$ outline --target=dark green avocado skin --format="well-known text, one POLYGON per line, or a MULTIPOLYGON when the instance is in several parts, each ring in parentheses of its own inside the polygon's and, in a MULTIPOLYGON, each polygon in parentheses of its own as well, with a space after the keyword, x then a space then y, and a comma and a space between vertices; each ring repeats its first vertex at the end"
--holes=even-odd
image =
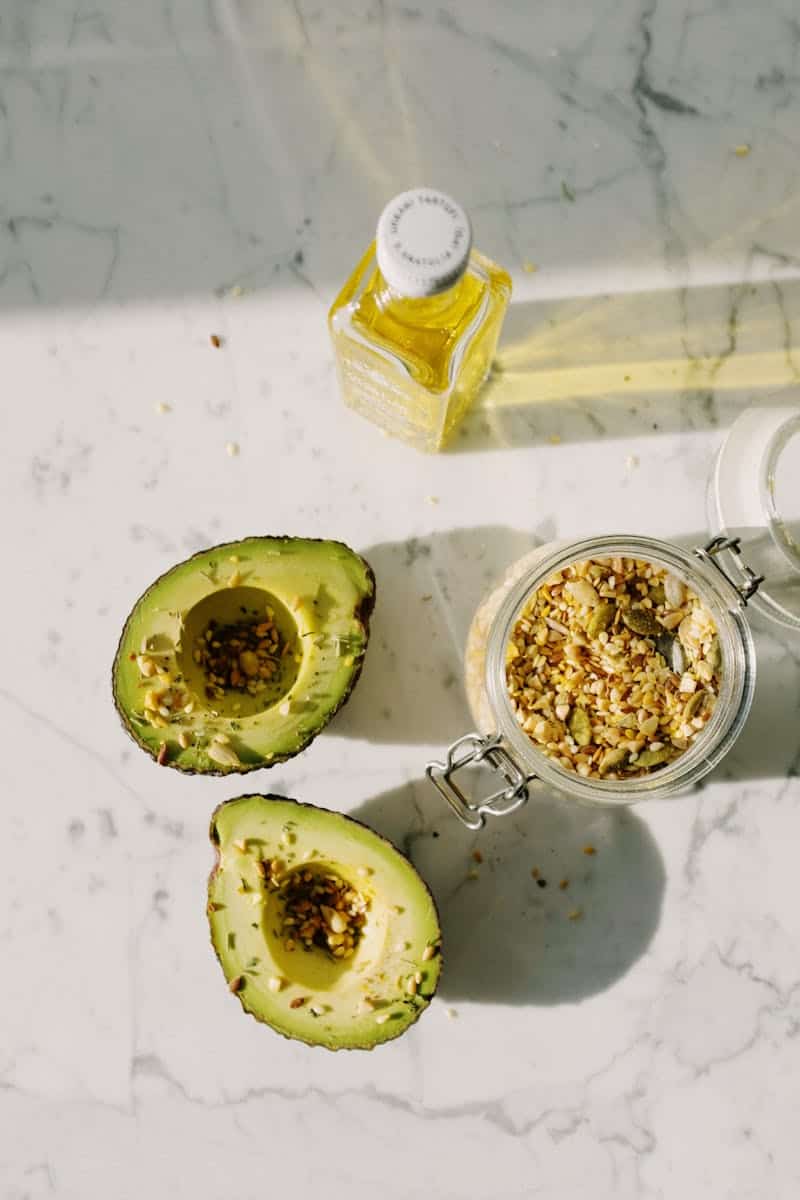
MULTIPOLYGON (((302 752, 330 722, 348 701, 361 675, 370 637, 370 623, 376 600, 376 578, 370 563, 345 543, 336 539, 302 537, 304 541, 329 543, 343 548, 360 559, 365 568, 371 591, 354 611, 354 616, 362 625, 364 632, 364 649, 347 686, 336 704, 309 736, 290 753, 275 756, 268 762, 241 764, 238 768, 218 769, 209 768, 201 770, 169 760, 159 764, 179 771, 184 775, 223 776, 249 773, 254 770, 269 769, 284 762, 302 752)), ((174 564, 152 583, 135 603, 121 633, 114 656, 111 677, 112 699, 119 719, 126 733, 139 748, 145 751, 154 762, 158 760, 157 754, 137 738, 135 731, 126 719, 118 701, 115 683, 116 666, 119 661, 131 617, 134 611, 174 568, 174 564)), ((228 547, 233 543, 226 542, 202 549, 183 561, 188 562, 228 547)), ((236 542, 264 537, 293 540, 300 535, 271 535, 251 535, 236 542)))
MULTIPOLYGON (((213 810, 209 827, 209 837, 215 853, 215 861, 208 879, 209 890, 219 867, 219 839, 216 828, 217 815, 227 804, 256 797, 268 800, 276 800, 296 805, 298 809, 315 811, 318 806, 278 794, 268 793, 247 793, 223 802, 213 810)), ((402 1036, 411 1026, 416 1023, 435 997, 441 978, 441 968, 435 987, 428 999, 428 1005, 417 1012, 412 1022, 392 1037, 388 1037, 373 1045, 342 1047, 323 1047, 318 1043, 296 1037, 290 1037, 281 1031, 272 1029, 287 1041, 299 1041, 303 1044, 318 1049, 325 1049, 327 1053, 333 1053, 369 1050, 370 1052, 402 1036)), ((408 857, 386 837, 356 818, 345 814, 338 814, 345 820, 359 826, 388 845, 404 858, 408 857)), ((439 910, 432 892, 421 876, 417 876, 429 897, 435 913, 438 926, 441 930, 441 919, 439 910)), ((257 1017, 245 1007, 243 997, 236 992, 243 1012, 259 1023, 257 1017)), ((222 970, 222 964, 212 935, 209 939, 217 962, 222 970)), ((439 954, 442 970, 444 966, 443 951, 440 946, 439 954)))

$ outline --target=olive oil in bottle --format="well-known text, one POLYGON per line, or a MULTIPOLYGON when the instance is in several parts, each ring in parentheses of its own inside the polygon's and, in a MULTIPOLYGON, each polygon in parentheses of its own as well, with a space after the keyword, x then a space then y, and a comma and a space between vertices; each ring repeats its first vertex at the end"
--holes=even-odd
POLYGON ((330 309, 329 320, 341 390, 346 404, 390 433, 427 452, 440 449, 476 395, 488 373, 511 292, 511 279, 504 270, 471 248, 471 223, 461 206, 441 192, 419 187, 393 198, 380 216, 376 236, 330 309))

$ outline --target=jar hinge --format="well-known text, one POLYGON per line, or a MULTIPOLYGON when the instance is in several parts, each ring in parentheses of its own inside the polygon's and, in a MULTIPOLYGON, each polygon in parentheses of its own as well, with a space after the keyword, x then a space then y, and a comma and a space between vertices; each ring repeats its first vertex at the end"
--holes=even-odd
POLYGON ((534 776, 526 774, 503 746, 500 734, 485 736, 475 733, 468 733, 457 740, 448 748, 445 762, 433 761, 426 765, 426 774, 465 826, 473 831, 482 828, 487 814, 494 816, 509 815, 528 800, 528 783, 534 776), (499 773, 507 785, 484 799, 477 800, 467 795, 453 777, 463 767, 487 764, 490 769, 499 773))
POLYGON ((715 568, 737 592, 743 606, 757 592, 759 587, 765 580, 765 576, 757 576, 753 570, 745 563, 741 555, 740 538, 736 537, 732 538, 720 535, 713 538, 702 548, 696 548, 694 552, 696 556, 707 562, 715 568), (745 583, 737 583, 725 570, 716 557, 723 551, 728 551, 735 555, 740 569, 745 578, 745 583))

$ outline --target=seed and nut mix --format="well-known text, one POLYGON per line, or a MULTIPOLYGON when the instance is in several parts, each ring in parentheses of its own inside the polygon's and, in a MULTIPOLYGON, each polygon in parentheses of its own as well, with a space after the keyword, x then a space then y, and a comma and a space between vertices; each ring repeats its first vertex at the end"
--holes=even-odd
POLYGON ((289 952, 300 946, 307 951, 316 945, 336 958, 350 959, 356 949, 365 925, 368 901, 337 874, 306 870, 295 872, 281 879, 279 864, 274 861, 263 863, 263 873, 268 889, 277 891, 283 906, 280 932, 284 940, 284 948, 289 952))
POLYGON ((618 557, 577 561, 552 576, 533 593, 517 621, 506 651, 506 681, 516 719, 540 751, 584 778, 626 779, 644 776, 674 760, 691 745, 709 720, 719 693, 721 663, 716 624, 702 601, 683 581, 660 566, 639 559, 618 557))
POLYGON ((221 625, 212 619, 204 632, 196 638, 193 651, 194 661, 203 668, 207 678, 206 695, 208 699, 223 699, 229 690, 255 695, 265 690, 269 681, 275 678, 280 668, 280 658, 285 650, 285 645, 273 620, 270 609, 265 619, 246 620, 227 625, 221 625))

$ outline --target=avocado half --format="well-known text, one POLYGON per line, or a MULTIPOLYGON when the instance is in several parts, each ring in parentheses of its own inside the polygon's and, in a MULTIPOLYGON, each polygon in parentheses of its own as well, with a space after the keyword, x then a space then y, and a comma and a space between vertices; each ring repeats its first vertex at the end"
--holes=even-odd
POLYGON ((123 724, 138 745, 159 763, 186 772, 214 774, 241 773, 287 760, 309 744, 347 699, 360 674, 369 636, 369 619, 374 605, 375 581, 371 567, 349 547, 337 541, 279 537, 253 537, 204 550, 166 572, 139 598, 126 621, 113 665, 113 696, 123 724))
POLYGON ((410 862, 385 839, 353 818, 279 796, 246 795, 219 805, 211 819, 210 836, 218 857, 208 883, 208 914, 212 944, 229 985, 245 1011, 286 1037, 332 1049, 371 1049, 402 1034, 427 1008, 437 988, 441 965, 441 939, 437 909, 430 892, 410 862))

